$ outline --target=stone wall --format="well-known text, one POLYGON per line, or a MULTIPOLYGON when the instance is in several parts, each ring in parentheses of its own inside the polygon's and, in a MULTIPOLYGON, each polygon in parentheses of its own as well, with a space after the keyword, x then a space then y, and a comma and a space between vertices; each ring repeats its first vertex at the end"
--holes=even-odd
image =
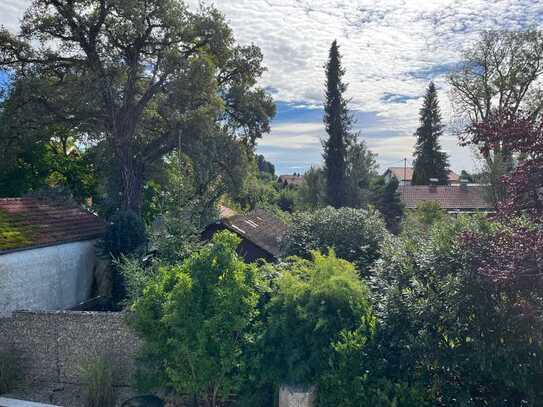
POLYGON ((131 385, 135 369, 134 358, 140 343, 138 339, 125 322, 126 314, 120 313, 74 312, 22 312, 14 312, 11 317, 0 318, 0 352, 9 352, 15 356, 19 378, 27 382, 39 381, 43 382, 83 384, 82 367, 89 361, 105 355, 114 368, 114 378, 116 387, 131 385))
POLYGON ((0 316, 7 315, 16 310, 61 310, 70 308, 90 298, 93 281, 93 270, 96 262, 95 251, 95 241, 84 241, 18 251, 0 255, 0 316))

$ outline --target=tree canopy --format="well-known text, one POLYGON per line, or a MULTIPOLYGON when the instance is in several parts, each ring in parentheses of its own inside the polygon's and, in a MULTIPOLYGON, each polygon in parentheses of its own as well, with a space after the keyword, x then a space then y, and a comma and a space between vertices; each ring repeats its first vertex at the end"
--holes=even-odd
POLYGON ((269 121, 275 112, 271 97, 255 85, 263 71, 261 51, 255 46, 238 46, 222 15, 215 8, 205 7, 193 12, 182 2, 171 0, 157 1, 135 0, 130 2, 115 0, 34 0, 23 17, 20 34, 14 36, 4 29, 0 32, 0 66, 10 70, 16 83, 24 80, 26 92, 20 92, 20 105, 46 113, 28 116, 36 123, 61 123, 97 144, 103 144, 110 150, 119 174, 121 198, 120 207, 141 213, 143 202, 143 185, 153 164, 175 148, 186 148, 195 139, 218 134, 251 149, 257 138, 269 130, 269 121))

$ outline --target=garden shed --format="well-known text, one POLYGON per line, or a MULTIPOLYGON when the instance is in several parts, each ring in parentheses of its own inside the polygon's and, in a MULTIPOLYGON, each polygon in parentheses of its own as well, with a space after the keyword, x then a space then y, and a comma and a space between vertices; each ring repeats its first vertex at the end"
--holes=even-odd
POLYGON ((205 240, 210 240, 214 233, 221 230, 228 230, 238 235, 241 239, 241 243, 238 249, 238 253, 243 257, 246 262, 253 262, 258 259, 263 259, 267 261, 276 262, 281 255, 281 242, 287 230, 286 224, 280 219, 274 215, 262 209, 256 209, 246 214, 237 213, 225 207, 220 207, 220 220, 206 228, 203 236, 205 240))

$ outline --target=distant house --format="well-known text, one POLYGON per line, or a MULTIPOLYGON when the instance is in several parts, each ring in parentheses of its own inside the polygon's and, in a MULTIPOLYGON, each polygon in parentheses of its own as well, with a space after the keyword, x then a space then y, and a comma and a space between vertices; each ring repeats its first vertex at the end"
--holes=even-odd
MULTIPOLYGON (((385 181, 388 182, 395 176, 398 180, 400 185, 411 185, 412 180, 414 171, 412 167, 389 167, 384 173, 385 181)), ((449 170, 449 185, 458 185, 460 180, 460 176, 452 171, 449 170)))
POLYGON ((237 252, 242 256, 246 262, 253 262, 258 259, 262 259, 272 262, 276 261, 281 255, 281 242, 286 232, 287 226, 282 220, 266 211, 260 209, 256 209, 247 214, 238 214, 227 208, 221 207, 220 209, 221 217, 217 222, 207 227, 203 235, 204 240, 209 240, 217 231, 224 230, 228 230, 238 235, 242 240, 237 252))
POLYGON ((0 315, 10 313, 15 310, 61 310, 70 308, 90 298, 93 281, 93 273, 96 261, 95 250, 96 239, 102 237, 105 230, 105 223, 92 213, 76 207, 29 198, 0 198, 0 315))
POLYGON ((280 175, 278 178, 278 182, 282 184, 284 186, 299 186, 303 183, 304 177, 303 175, 295 174, 291 175, 280 175))
POLYGON ((463 183, 460 185, 438 186, 437 185, 423 186, 417 186, 407 185, 401 186, 398 190, 406 209, 415 209, 420 203, 432 201, 436 202, 449 213, 490 212, 494 211, 494 206, 485 199, 484 186, 477 184, 471 184, 463 183))

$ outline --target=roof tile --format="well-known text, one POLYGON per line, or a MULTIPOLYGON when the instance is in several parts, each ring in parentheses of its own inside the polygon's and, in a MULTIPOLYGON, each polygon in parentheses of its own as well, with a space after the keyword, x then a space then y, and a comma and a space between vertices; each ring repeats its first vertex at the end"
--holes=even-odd
POLYGON ((423 202, 432 201, 438 202, 443 209, 452 210, 494 210, 492 204, 486 201, 484 197, 484 186, 479 185, 457 186, 414 186, 406 185, 398 188, 402 200, 407 209, 415 209, 419 203, 423 202))
POLYGON ((101 237, 105 233, 106 224, 95 215, 85 210, 62 203, 39 200, 35 198, 0 198, 0 255, 10 251, 77 241, 89 240, 101 237))

